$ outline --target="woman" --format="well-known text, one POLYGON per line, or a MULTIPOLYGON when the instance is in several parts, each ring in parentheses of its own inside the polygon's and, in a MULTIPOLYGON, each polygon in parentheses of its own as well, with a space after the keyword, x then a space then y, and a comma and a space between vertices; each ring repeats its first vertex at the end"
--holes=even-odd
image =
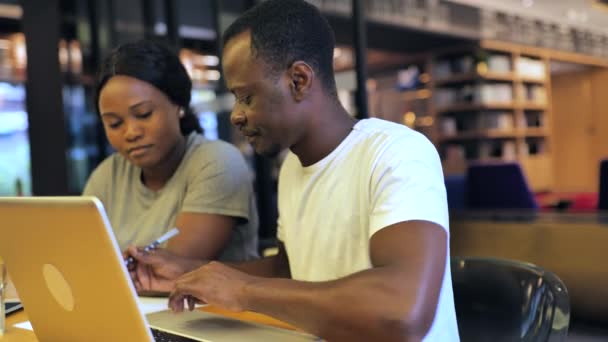
POLYGON ((140 41, 119 46, 106 58, 99 71, 96 93, 96 106, 109 142, 116 151, 99 165, 89 179, 82 195, 97 196, 104 205, 120 247, 124 251, 130 245, 144 246, 152 242, 174 226, 179 228, 180 234, 170 240, 165 247, 174 254, 190 258, 211 260, 242 261, 257 257, 257 212, 255 207, 250 172, 241 154, 233 145, 220 141, 208 141, 200 134, 202 130, 190 106, 192 82, 176 54, 161 44, 149 41, 140 41))

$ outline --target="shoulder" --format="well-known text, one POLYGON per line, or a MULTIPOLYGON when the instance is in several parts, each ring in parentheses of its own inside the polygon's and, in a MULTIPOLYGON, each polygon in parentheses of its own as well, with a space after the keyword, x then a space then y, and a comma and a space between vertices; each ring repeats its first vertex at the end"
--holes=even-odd
POLYGON ((101 178, 101 179, 118 177, 123 174, 132 166, 124 157, 117 153, 113 153, 102 161, 95 169, 91 175, 92 178, 101 178))
POLYGON ((380 140, 388 143, 396 141, 406 141, 426 143, 430 143, 426 137, 420 133, 404 125, 376 118, 372 118, 370 119, 365 119, 360 121, 355 125, 354 130, 359 131, 367 139, 380 140))
POLYGON ((220 162, 237 163, 244 162, 244 158, 239 150, 233 145, 221 140, 208 140, 203 138, 198 140, 196 144, 191 147, 192 149, 190 158, 192 158, 201 161, 209 161, 220 162))
POLYGON ((406 126, 399 124, 379 119, 373 118, 359 121, 353 129, 358 132, 361 144, 367 151, 370 156, 407 160, 408 159, 434 159, 438 157, 437 151, 434 146, 426 136, 406 126))
POLYGON ((239 170, 247 170, 247 165, 245 160, 238 148, 231 144, 221 140, 208 140, 198 134, 194 137, 189 137, 188 145, 188 149, 185 156, 186 168, 195 172, 205 168, 225 170, 231 170, 235 172, 239 170))
POLYGON ((102 194, 112 190, 116 186, 125 186, 124 182, 128 182, 129 176, 133 166, 123 157, 117 153, 114 153, 105 159, 96 167, 88 178, 83 193, 90 195, 102 196, 102 194))

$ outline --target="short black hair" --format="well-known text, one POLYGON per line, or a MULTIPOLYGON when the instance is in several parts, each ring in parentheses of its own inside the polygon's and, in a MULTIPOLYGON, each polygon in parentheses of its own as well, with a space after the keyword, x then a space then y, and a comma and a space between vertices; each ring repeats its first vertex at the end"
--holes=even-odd
POLYGON ((185 114, 180 120, 180 130, 183 135, 187 135, 194 131, 201 133, 203 132, 198 119, 190 107, 192 84, 190 77, 176 54, 168 46, 156 41, 144 40, 126 43, 117 47, 105 58, 98 71, 95 95, 95 106, 99 115, 99 97, 101 91, 109 79, 116 75, 122 75, 132 77, 153 85, 167 96, 170 101, 184 109, 185 114))
POLYGON ((301 60, 309 64, 318 75, 325 89, 331 95, 336 96, 336 87, 333 66, 333 54, 335 43, 334 33, 327 20, 316 7, 302 0, 267 0, 249 9, 233 22, 224 33, 223 38, 224 45, 236 36, 250 29, 251 35, 251 49, 253 58, 260 57, 266 65, 275 76, 296 61, 301 60))

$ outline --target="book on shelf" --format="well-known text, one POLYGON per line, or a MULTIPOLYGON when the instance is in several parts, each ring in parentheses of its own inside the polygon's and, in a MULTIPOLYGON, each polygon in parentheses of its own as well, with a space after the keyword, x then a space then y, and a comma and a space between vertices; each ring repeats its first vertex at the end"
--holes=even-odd
POLYGON ((524 93, 519 97, 523 99, 528 103, 541 104, 546 104, 548 99, 547 96, 547 92, 545 86, 536 84, 527 84, 520 88, 524 93))
POLYGON ((488 57, 486 64, 487 64, 488 72, 497 73, 509 73, 512 71, 511 60, 510 56, 502 54, 493 54, 488 57))
POLYGON ((484 129, 503 130, 510 130, 515 127, 513 114, 509 112, 482 112, 480 116, 480 128, 486 130, 484 129))
POLYGON ((437 79, 447 79, 458 75, 467 74, 476 74, 482 77, 486 74, 490 73, 497 74, 509 74, 512 70, 511 58, 508 54, 494 53, 483 50, 480 50, 473 54, 467 54, 455 57, 443 59, 436 62, 433 69, 433 76, 437 79))
POLYGON ((456 135, 458 131, 457 126, 456 119, 453 117, 442 117, 440 121, 440 132, 445 136, 451 136, 456 135))
POLYGON ((495 83, 497 84, 483 84, 467 85, 457 88, 438 88, 435 92, 434 97, 435 105, 439 107, 448 107, 455 104, 465 103, 476 104, 508 103, 512 103, 514 98, 513 87, 509 84, 495 83))
POLYGON ((521 57, 517 59, 515 66, 515 70, 518 76, 535 79, 546 79, 546 70, 544 62, 541 60, 525 57, 521 57))
POLYGON ((508 161, 517 160, 516 145, 515 141, 511 140, 494 140, 492 141, 484 141, 479 144, 479 159, 482 160, 495 159, 499 159, 508 161))
POLYGON ((523 117, 523 122, 517 127, 524 128, 538 128, 545 127, 545 115, 541 112, 526 112, 523 117))
POLYGON ((496 84, 486 84, 476 85, 475 88, 474 102, 483 103, 498 103, 513 102, 513 88, 511 84, 502 84, 498 83, 496 84))

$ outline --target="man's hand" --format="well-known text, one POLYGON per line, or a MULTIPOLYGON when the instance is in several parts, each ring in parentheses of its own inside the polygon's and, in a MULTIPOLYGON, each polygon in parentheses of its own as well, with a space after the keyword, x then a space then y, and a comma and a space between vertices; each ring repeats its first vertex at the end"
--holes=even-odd
POLYGON ((126 252, 126 257, 132 256, 136 261, 136 265, 129 272, 134 285, 138 292, 147 291, 169 292, 173 290, 176 278, 202 265, 203 261, 176 256, 164 249, 156 249, 149 252, 145 252, 141 249, 133 246, 129 246, 126 252))
POLYGON ((180 312, 184 310, 184 300, 188 301, 189 310, 193 310, 194 297, 196 301, 207 303, 222 308, 237 312, 247 310, 247 305, 245 295, 245 289, 248 285, 253 283, 258 278, 242 272, 218 262, 211 262, 194 271, 186 274, 179 278, 175 283, 175 288, 171 294, 169 300, 169 307, 176 312, 180 312))

